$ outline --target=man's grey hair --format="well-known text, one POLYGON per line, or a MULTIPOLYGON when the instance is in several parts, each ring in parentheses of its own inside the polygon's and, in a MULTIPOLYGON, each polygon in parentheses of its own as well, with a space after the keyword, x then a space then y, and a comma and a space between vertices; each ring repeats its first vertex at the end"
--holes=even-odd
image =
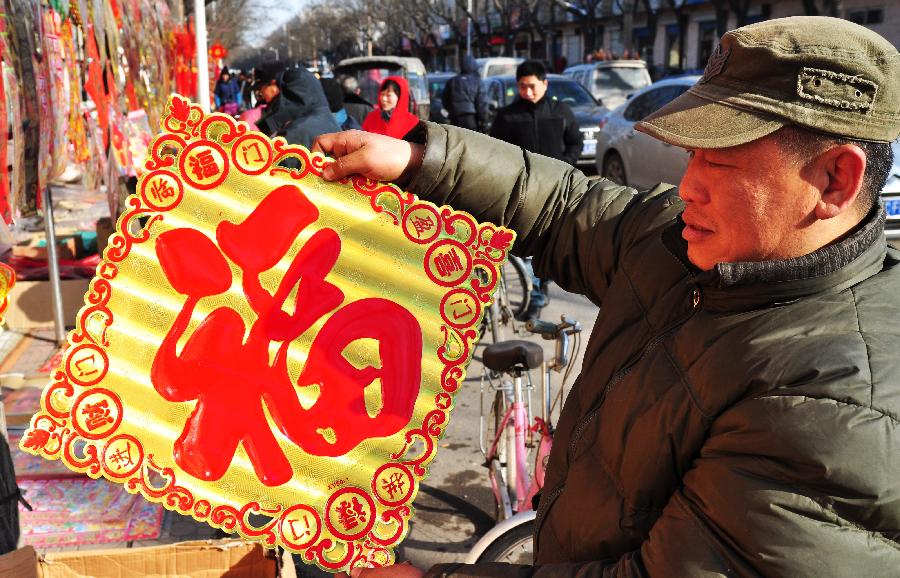
POLYGON ((867 161, 857 206, 861 215, 867 214, 879 201, 880 192, 884 187, 890 174, 894 159, 891 144, 857 140, 819 133, 794 125, 787 125, 775 133, 782 150, 804 162, 832 147, 850 144, 858 146, 865 153, 867 161))
POLYGON ((340 82, 341 86, 343 90, 346 94, 356 94, 359 87, 358 81, 355 77, 347 75, 340 82))

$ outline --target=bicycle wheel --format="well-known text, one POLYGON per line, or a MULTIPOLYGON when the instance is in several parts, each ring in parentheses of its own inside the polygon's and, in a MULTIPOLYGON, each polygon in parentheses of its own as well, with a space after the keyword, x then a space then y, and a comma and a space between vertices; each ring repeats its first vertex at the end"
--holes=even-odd
POLYGON ((500 536, 479 556, 477 562, 503 562, 515 564, 533 565, 533 537, 534 521, 530 520, 526 523, 516 526, 500 536))
MULTIPOLYGON (((507 484, 507 466, 509 457, 508 431, 511 427, 511 418, 507 423, 505 430, 500 432, 504 417, 509 407, 504 391, 497 391, 495 395, 487 421, 486 436, 486 443, 489 452, 488 456, 489 464, 492 459, 497 461, 498 471, 502 473, 503 479, 497 481, 505 488, 507 484), (490 448, 496 442, 493 456, 490 453, 490 448)), ((499 495, 495 493, 494 508, 494 518, 500 520, 504 517, 499 495)))
POLYGON ((520 258, 510 255, 509 259, 503 266, 499 293, 501 308, 505 307, 514 318, 524 313, 528 307, 532 288, 532 280, 523 262, 520 258))

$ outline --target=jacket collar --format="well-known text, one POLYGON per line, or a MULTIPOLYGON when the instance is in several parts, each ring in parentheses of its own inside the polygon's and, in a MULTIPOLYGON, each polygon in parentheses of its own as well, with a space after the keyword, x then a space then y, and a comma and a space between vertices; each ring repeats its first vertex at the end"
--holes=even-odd
POLYGON ((676 257, 686 265, 691 273, 691 282, 701 290, 704 308, 713 311, 745 310, 790 302, 807 295, 828 291, 840 291, 856 284, 881 270, 886 251, 886 240, 884 236, 885 210, 878 204, 848 237, 803 256, 789 259, 758 262, 721 263, 709 271, 701 271, 691 264, 687 257, 687 243, 680 237, 684 224, 680 217, 663 232, 663 241, 676 257))

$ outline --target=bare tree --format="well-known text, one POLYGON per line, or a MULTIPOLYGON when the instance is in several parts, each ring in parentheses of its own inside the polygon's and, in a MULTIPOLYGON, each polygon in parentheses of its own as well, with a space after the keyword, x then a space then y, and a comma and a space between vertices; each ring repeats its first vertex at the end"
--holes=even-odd
POLYGON ((686 43, 687 27, 689 19, 689 15, 686 9, 688 0, 666 0, 667 5, 672 9, 676 16, 676 20, 678 27, 678 68, 683 71, 686 67, 685 65, 686 53, 686 43))
POLYGON ((245 35, 255 24, 253 15, 256 14, 253 0, 216 0, 206 5, 207 28, 210 42, 217 41, 231 51, 245 45, 245 35))
POLYGON ((599 9, 605 0, 555 0, 565 11, 575 16, 580 25, 584 41, 584 48, 585 52, 592 53, 598 48, 597 43, 597 32, 599 21, 599 9))

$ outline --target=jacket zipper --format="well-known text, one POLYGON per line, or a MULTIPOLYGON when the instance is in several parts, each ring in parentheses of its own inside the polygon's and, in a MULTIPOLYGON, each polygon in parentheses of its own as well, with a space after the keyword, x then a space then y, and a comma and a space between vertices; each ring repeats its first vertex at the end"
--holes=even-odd
POLYGON ((577 442, 584 430, 598 413, 610 390, 630 373, 633 368, 650 352, 654 350, 660 343, 693 316, 694 312, 699 305, 695 298, 695 305, 690 314, 677 321, 655 337, 645 346, 640 355, 625 367, 619 370, 610 380, 605 387, 597 403, 583 419, 574 430, 567 451, 567 466, 571 463, 577 442))
POLYGON ((533 537, 533 551, 535 554, 538 550, 539 535, 547 512, 562 492, 567 482, 563 481, 541 500, 539 507, 536 513, 535 526, 533 537))
MULTIPOLYGON (((701 302, 699 289, 695 288, 692 295, 692 309, 689 314, 675 322, 652 339, 645 346, 638 357, 615 374, 606 385, 597 403, 579 423, 573 432, 567 449, 566 460, 567 472, 572 460, 575 447, 584 430, 599 412, 611 388, 627 376, 638 363, 667 337, 689 320, 700 307, 701 302)), ((541 503, 536 514, 534 537, 534 552, 538 551, 538 538, 547 513, 566 485, 566 481, 564 479, 541 503)))

